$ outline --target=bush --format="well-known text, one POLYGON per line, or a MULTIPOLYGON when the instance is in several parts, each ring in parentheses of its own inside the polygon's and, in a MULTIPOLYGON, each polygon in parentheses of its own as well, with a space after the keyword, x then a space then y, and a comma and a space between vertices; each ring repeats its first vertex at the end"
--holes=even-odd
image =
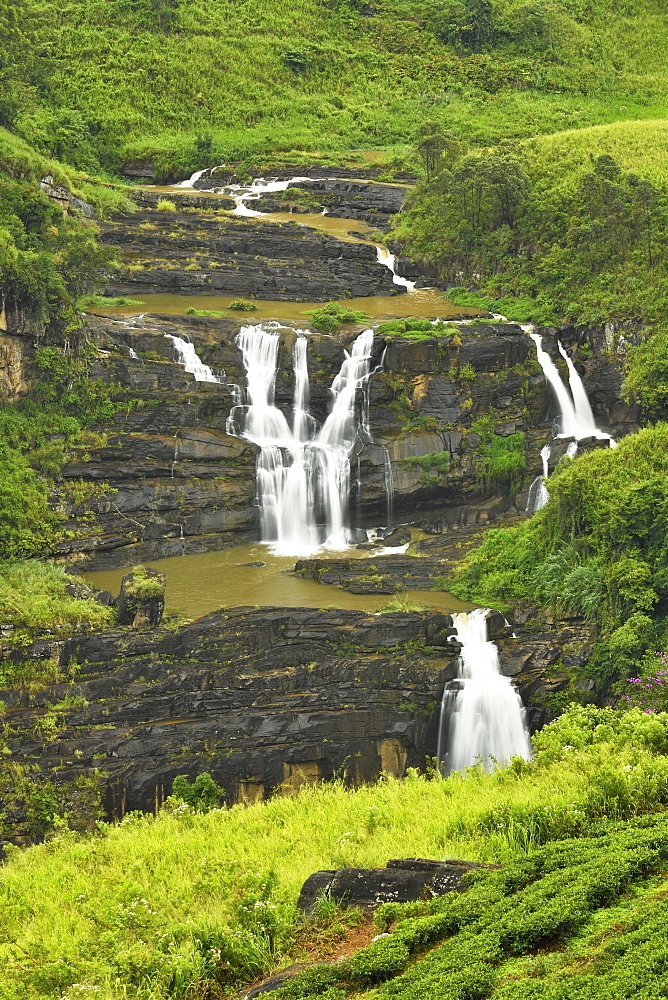
POLYGON ((225 797, 225 791, 213 779, 210 774, 205 772, 197 776, 191 784, 187 775, 179 775, 174 778, 172 789, 172 797, 178 801, 184 802, 198 812, 207 812, 212 809, 218 807, 225 797))
POLYGON ((157 202, 156 206, 156 210, 160 212, 177 212, 177 205, 173 201, 166 199, 162 199, 157 202))
POLYGON ((257 311, 258 305, 248 300, 239 298, 240 299, 235 299, 230 303, 229 308, 236 311, 247 312, 257 311))
POLYGON ((322 332, 334 332, 340 329, 342 325, 359 323, 367 318, 366 313, 343 306, 336 302, 329 302, 323 306, 306 314, 312 317, 311 321, 313 326, 322 332))

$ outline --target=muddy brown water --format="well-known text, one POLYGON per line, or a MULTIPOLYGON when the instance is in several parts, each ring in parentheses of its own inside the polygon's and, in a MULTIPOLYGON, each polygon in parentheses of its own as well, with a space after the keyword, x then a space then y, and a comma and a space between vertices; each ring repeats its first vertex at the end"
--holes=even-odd
MULTIPOLYGON (((251 312, 240 312, 229 309, 230 303, 240 296, 190 295, 180 295, 163 293, 132 293, 132 301, 141 301, 142 305, 126 306, 110 309, 95 307, 95 314, 133 316, 140 312, 184 316, 187 309, 210 310, 247 321, 275 319, 307 324, 310 319, 309 312, 322 307, 322 302, 317 303, 253 299, 257 308, 251 312)), ((430 319, 447 318, 456 315, 474 315, 479 311, 456 306, 448 301, 438 289, 417 289, 394 296, 373 296, 339 300, 340 304, 364 312, 370 320, 386 320, 395 318, 416 317, 430 319)))
MULTIPOLYGON (((296 558, 275 556, 267 546, 260 543, 249 543, 224 550, 196 555, 186 555, 146 562, 147 565, 167 574, 166 605, 193 619, 223 607, 263 606, 307 607, 321 609, 332 607, 364 611, 372 613, 394 601, 408 602, 434 608, 448 613, 469 610, 472 606, 445 592, 412 591, 395 595, 354 595, 330 585, 321 584, 292 574, 296 558), (255 566, 248 563, 264 563, 255 566)), ((87 583, 102 590, 111 590, 115 596, 119 591, 122 578, 130 570, 126 568, 83 573, 87 583)), ((369 556, 368 552, 352 549, 340 554, 347 558, 369 556)), ((374 564, 381 571, 383 557, 374 555, 374 564)))

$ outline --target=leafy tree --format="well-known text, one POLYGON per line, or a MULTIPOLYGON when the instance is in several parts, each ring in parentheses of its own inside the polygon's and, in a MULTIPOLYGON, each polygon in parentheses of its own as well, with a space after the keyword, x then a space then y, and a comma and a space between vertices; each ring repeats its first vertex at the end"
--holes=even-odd
POLYGON ((225 797, 225 791, 214 780, 209 773, 205 772, 196 777, 192 784, 188 780, 187 775, 179 775, 174 778, 172 789, 172 797, 185 803, 199 812, 207 812, 217 807, 225 797))

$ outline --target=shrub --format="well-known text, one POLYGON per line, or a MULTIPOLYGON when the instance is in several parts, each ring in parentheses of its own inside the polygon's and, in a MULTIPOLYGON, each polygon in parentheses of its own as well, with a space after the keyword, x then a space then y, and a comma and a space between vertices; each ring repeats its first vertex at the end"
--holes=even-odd
POLYGON ((177 205, 172 201, 168 199, 162 199, 157 202, 156 206, 156 210, 160 212, 177 212, 177 205))
POLYGON ((240 299, 235 299, 230 303, 229 308, 236 311, 249 312, 257 310, 258 305, 248 300, 239 298, 240 299))

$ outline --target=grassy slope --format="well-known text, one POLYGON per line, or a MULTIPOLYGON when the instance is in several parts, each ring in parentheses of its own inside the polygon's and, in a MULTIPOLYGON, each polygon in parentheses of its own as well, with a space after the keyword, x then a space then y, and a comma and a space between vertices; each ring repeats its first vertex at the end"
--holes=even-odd
POLYGON ((607 153, 613 156, 622 168, 647 179, 662 191, 668 190, 668 118, 648 121, 626 121, 574 130, 567 130, 527 141, 521 146, 531 177, 546 188, 573 188, 582 174, 591 167, 591 157, 607 153))
POLYGON ((616 819, 660 809, 666 798, 668 767, 668 717, 576 708, 538 737, 536 762, 492 775, 477 773, 440 780, 389 781, 351 793, 339 785, 304 790, 297 799, 277 798, 249 809, 239 806, 202 815, 164 810, 155 818, 131 817, 86 839, 70 835, 14 855, 0 871, 0 896, 4 927, 0 944, 0 995, 7 1000, 55 1000, 73 981, 97 987, 100 999, 218 996, 212 981, 247 979, 290 958, 295 899, 304 878, 315 869, 350 865, 375 866, 397 856, 459 857, 507 862, 542 842, 584 834, 599 816, 616 819), (221 967, 214 948, 231 964, 221 967))
MULTIPOLYGON (((532 35, 511 39, 518 22, 514 0, 496 0, 497 20, 506 33, 489 51, 474 53, 440 40, 435 32, 437 5, 424 0, 388 0, 374 5, 375 16, 362 16, 347 5, 304 0, 286 5, 274 0, 222 4, 212 0, 183 0, 170 33, 149 30, 128 5, 72 0, 67 6, 49 10, 41 29, 52 79, 47 101, 52 109, 75 109, 98 137, 96 144, 111 164, 119 148, 137 154, 163 151, 165 162, 193 166, 193 133, 213 133, 215 157, 242 157, 250 153, 298 149, 345 150, 412 141, 419 120, 437 118, 474 143, 493 142, 505 137, 526 137, 571 127, 666 114, 668 15, 652 0, 633 5, 615 0, 600 0, 592 6, 562 0, 547 42, 538 44, 532 35), (302 69, 290 63, 290 52, 306 60, 302 69)), ((38 145, 52 142, 53 121, 43 109, 28 109, 17 121, 17 129, 38 145)), ((73 158, 86 159, 81 145, 73 158)), ((34 9, 44 11, 43 3, 33 0, 34 9)))

